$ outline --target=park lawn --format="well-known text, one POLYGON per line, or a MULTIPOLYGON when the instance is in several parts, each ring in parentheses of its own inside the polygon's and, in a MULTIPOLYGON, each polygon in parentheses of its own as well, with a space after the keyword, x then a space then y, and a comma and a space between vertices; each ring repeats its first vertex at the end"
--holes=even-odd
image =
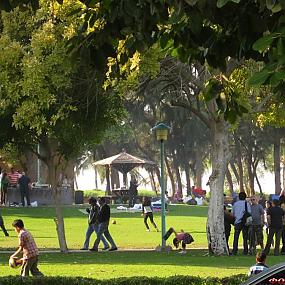
MULTIPOLYGON (((7 238, 0 234, 0 249, 14 249, 17 245, 16 234, 11 225, 14 219, 20 218, 24 219, 25 227, 32 233, 36 240, 37 244, 40 249, 53 249, 58 248, 58 242, 54 222, 55 212, 52 207, 24 208, 11 208, 2 208, 1 212, 4 218, 5 224, 10 236, 7 238)), ((161 232, 156 232, 150 223, 151 232, 146 232, 143 222, 143 218, 140 213, 133 213, 123 212, 111 214, 111 220, 115 220, 117 224, 110 224, 110 231, 119 248, 145 248, 152 249, 161 243, 161 232)), ((190 247, 193 248, 207 248, 207 242, 205 230, 207 211, 207 207, 203 207, 184 205, 174 205, 169 207, 166 219, 167 228, 171 226, 178 230, 183 229, 192 233, 195 241, 190 247)), ((87 224, 87 216, 80 212, 79 207, 73 206, 63 208, 65 220, 66 237, 69 249, 78 249, 82 247, 84 241, 87 224)), ((160 213, 155 213, 154 216, 155 221, 160 229, 161 222, 160 213)), ((172 240, 171 237, 167 242, 171 244, 172 240)), ((93 243, 95 235, 91 239, 91 243, 93 243)))
MULTIPOLYGON (((40 258, 39 268, 46 276, 75 276, 88 277, 98 279, 107 279, 121 277, 143 276, 154 277, 166 277, 176 275, 187 275, 205 277, 227 277, 238 274, 246 274, 249 268, 254 262, 254 257, 250 256, 226 256, 220 257, 208 256, 204 256, 205 250, 198 250, 192 249, 185 255, 181 255, 176 251, 168 253, 144 252, 101 252, 97 253, 89 252, 64 254, 58 253, 41 253, 40 258)), ((0 254, 0 276, 15 275, 19 275, 19 269, 12 269, 7 266, 8 254, 0 254)), ((280 257, 270 256, 267 261, 270 266, 284 261, 284 257, 280 257)))

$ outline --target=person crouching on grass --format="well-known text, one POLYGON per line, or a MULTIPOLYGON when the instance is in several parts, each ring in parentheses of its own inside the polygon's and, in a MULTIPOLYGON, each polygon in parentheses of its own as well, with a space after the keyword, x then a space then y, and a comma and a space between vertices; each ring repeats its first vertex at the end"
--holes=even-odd
POLYGON ((12 258, 16 258, 19 253, 23 251, 23 256, 22 261, 23 261, 21 269, 21 276, 29 276, 29 271, 34 276, 43 276, 43 275, 39 270, 37 266, 38 266, 38 258, 39 252, 33 237, 24 227, 24 222, 20 219, 16 219, 12 224, 12 225, 15 229, 15 230, 18 234, 19 244, 19 248, 15 251, 16 252, 9 257, 12 258))
POLYGON ((191 234, 183 231, 182 229, 181 232, 177 233, 173 228, 173 233, 175 234, 175 238, 173 240, 173 245, 177 248, 179 248, 180 242, 182 246, 182 250, 178 253, 185 254, 186 254, 186 244, 190 244, 195 241, 194 240, 191 234))

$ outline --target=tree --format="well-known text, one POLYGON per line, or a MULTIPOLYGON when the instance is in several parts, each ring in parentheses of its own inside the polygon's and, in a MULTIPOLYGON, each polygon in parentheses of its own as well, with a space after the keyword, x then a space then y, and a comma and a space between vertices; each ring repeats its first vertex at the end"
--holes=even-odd
MULTIPOLYGON (((32 9, 23 11, 23 13, 31 13, 30 21, 34 21, 31 33, 24 36, 30 40, 21 42, 19 35, 11 35, 9 25, 12 21, 3 21, 4 25, 1 41, 3 38, 2 48, 7 53, 12 53, 10 61, 6 62, 2 61, 1 74, 5 78, 6 87, 1 89, 0 96, 1 104, 4 108, 0 115, 6 115, 10 121, 8 133, 12 129, 16 132, 10 135, 11 142, 15 144, 17 136, 20 143, 24 144, 47 164, 49 172, 49 182, 54 190, 57 219, 56 224, 60 247, 63 252, 67 251, 64 229, 64 222, 60 205, 58 187, 60 172, 89 146, 99 142, 107 128, 116 124, 123 115, 121 98, 110 88, 103 89, 105 74, 98 74, 91 64, 87 63, 89 59, 80 57, 75 60, 69 54, 67 44, 69 39, 75 32, 81 20, 77 15, 66 17, 74 7, 75 1, 70 1, 62 6, 50 6, 49 1, 43 1, 36 13, 32 9), (36 142, 41 144, 45 152, 38 153, 35 147, 36 142), (31 136, 31 140, 27 140, 27 135, 31 136), (15 45, 14 50, 8 48, 15 45), (18 137, 23 132, 24 136, 18 137)), ((4 18, 23 17, 22 12, 18 8, 8 13, 2 13, 4 18)))

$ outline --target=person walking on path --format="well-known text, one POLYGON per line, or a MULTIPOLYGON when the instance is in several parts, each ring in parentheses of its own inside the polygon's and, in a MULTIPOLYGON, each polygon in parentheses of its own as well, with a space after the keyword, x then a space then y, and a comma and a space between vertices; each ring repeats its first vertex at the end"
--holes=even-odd
POLYGON ((3 218, 0 212, 0 226, 5 236, 9 236, 9 235, 5 227, 3 218))
POLYGON ((272 206, 268 211, 267 216, 269 227, 269 232, 266 245, 264 251, 265 254, 268 255, 272 241, 275 234, 275 242, 274 255, 279 255, 281 234, 282 234, 282 228, 284 215, 284 211, 279 206, 279 201, 277 200, 273 200, 272 202, 272 206))
POLYGON ((21 201, 23 208, 25 205, 25 199, 26 197, 27 205, 30 206, 30 195, 29 193, 31 185, 31 181, 29 177, 24 173, 26 172, 22 172, 22 176, 19 179, 19 184, 21 197, 21 201))
POLYGON ((2 175, 0 187, 1 187, 1 200, 0 198, 1 205, 5 205, 7 201, 7 192, 9 184, 9 181, 8 176, 6 172, 5 171, 2 175))
POLYGON ((251 199, 251 205, 252 225, 250 235, 250 253, 255 255, 256 245, 260 245, 260 246, 262 250, 264 249, 263 236, 264 215, 264 211, 262 205, 258 204, 258 201, 256 196, 252 196, 251 199))
MULTIPOLYGON (((89 200, 90 208, 86 209, 89 215, 88 216, 88 228, 87 228, 85 240, 83 248, 80 249, 82 250, 88 250, 90 238, 93 232, 97 233, 98 231, 98 215, 100 208, 98 204, 97 205, 97 201, 94 197, 90 197, 89 200)), ((103 250, 105 250, 109 249, 109 247, 108 243, 102 234, 101 239, 102 243, 103 241, 104 246, 103 250)))
POLYGON ((157 232, 159 231, 156 224, 155 223, 153 217, 153 209, 151 203, 151 201, 149 197, 144 197, 142 205, 142 216, 144 216, 144 223, 146 227, 146 231, 150 232, 150 229, 147 222, 148 218, 149 218, 152 224, 157 232))
POLYGON ((268 266, 264 263, 266 263, 266 254, 263 252, 258 252, 256 255, 256 263, 255 265, 250 267, 248 274, 249 277, 260 273, 266 270, 268 270, 268 266))
POLYGON ((99 200, 100 209, 98 215, 98 226, 97 237, 92 248, 89 250, 98 252, 98 246, 100 241, 103 234, 109 243, 110 243, 111 247, 108 251, 113 251, 117 250, 117 247, 109 231, 108 226, 109 228, 110 214, 110 208, 106 203, 106 201, 104 197, 100 197, 99 200))
POLYGON ((19 244, 19 248, 9 257, 12 258, 16 258, 19 253, 23 251, 23 257, 22 259, 23 261, 21 269, 21 276, 29 276, 29 271, 34 276, 43 276, 43 274, 39 271, 38 266, 38 260, 39 252, 33 237, 30 232, 29 232, 24 228, 24 224, 22 220, 18 219, 14 221, 12 225, 15 229, 15 230, 18 234, 19 244))
POLYGON ((244 192, 240 192, 239 195, 239 200, 233 204, 233 215, 235 219, 234 228, 234 237, 232 255, 236 255, 238 251, 238 243, 240 232, 242 232, 243 236, 243 254, 246 255, 248 254, 248 237, 249 227, 243 222, 243 218, 246 211, 251 214, 251 209, 250 205, 246 200, 246 193, 244 192))

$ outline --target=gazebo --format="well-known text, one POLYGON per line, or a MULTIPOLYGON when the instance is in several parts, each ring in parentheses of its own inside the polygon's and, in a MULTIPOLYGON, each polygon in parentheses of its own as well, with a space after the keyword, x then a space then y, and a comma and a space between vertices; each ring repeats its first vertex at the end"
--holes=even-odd
POLYGON ((93 164, 96 166, 106 166, 107 191, 110 195, 111 186, 110 188, 110 171, 111 167, 113 167, 117 170, 123 174, 123 182, 126 190, 127 188, 127 173, 129 172, 136 167, 150 165, 155 166, 156 164, 155 162, 145 159, 137 157, 127 153, 127 152, 123 150, 122 152, 116 155, 98 161, 93 164))

